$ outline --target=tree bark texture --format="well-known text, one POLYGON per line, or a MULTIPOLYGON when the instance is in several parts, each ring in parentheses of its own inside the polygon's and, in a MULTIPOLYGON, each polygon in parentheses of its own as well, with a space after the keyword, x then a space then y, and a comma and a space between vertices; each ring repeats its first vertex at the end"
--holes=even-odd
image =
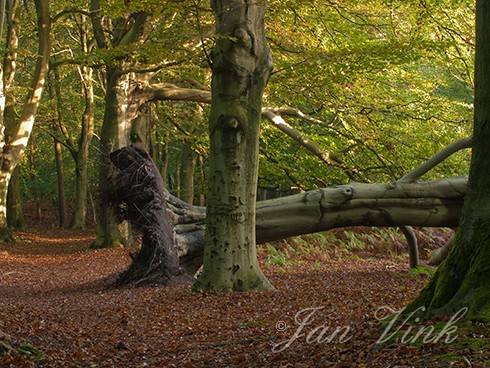
POLYGON ((266 42, 264 29, 265 1, 261 2, 246 0, 215 0, 211 2, 215 16, 217 40, 213 53, 212 99, 209 126, 210 148, 206 227, 205 239, 204 268, 193 287, 198 290, 205 289, 233 290, 268 289, 273 288, 261 271, 257 262, 256 251, 255 217, 259 136, 263 92, 268 80, 272 66, 270 52, 266 42))
POLYGON ((429 284, 415 301, 407 307, 406 312, 422 307, 426 318, 444 314, 451 314, 463 308, 469 308, 465 318, 490 322, 490 275, 488 271, 490 266, 490 190, 490 160, 490 147, 488 143, 490 139, 490 65, 490 4, 483 0, 476 0, 476 42, 474 130, 472 144, 473 149, 468 182, 468 189, 462 213, 461 223, 448 256, 439 268, 429 284))

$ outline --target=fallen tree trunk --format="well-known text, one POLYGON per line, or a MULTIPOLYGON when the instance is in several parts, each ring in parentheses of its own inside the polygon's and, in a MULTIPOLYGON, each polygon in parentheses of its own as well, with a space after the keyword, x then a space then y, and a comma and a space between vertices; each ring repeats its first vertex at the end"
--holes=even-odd
MULTIPOLYGON (((257 202, 256 221, 257 244, 341 227, 358 226, 392 227, 399 226, 451 227, 458 225, 467 183, 465 176, 436 181, 409 183, 400 181, 387 184, 366 184, 356 183, 314 190, 290 196, 257 202)), ((111 160, 118 170, 108 203, 117 209, 123 219, 129 220, 135 228, 143 232, 143 242, 141 250, 133 259, 133 264, 119 278, 120 283, 138 283, 143 281, 167 283, 185 281, 186 277, 182 273, 179 264, 192 274, 202 265, 206 208, 190 205, 168 193, 164 188, 159 172, 148 154, 138 146, 130 146, 111 153, 111 160)))
MULTIPOLYGON (((314 190, 290 196, 258 202, 256 224, 257 244, 275 240, 342 227, 357 226, 391 227, 404 225, 430 227, 454 227, 458 224, 466 188, 466 177, 458 177, 431 182, 378 184, 362 184, 358 183, 314 190)), ((200 265, 202 261, 205 207, 189 206, 166 192, 169 214, 174 224, 175 240, 181 265, 191 272, 195 271, 200 265)))

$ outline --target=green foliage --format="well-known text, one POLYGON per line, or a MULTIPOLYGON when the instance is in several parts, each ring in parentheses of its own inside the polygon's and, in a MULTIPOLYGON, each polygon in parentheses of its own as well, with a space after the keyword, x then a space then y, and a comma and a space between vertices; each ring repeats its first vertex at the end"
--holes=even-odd
POLYGON ((358 250, 363 249, 365 248, 365 244, 363 240, 355 233, 350 231, 344 231, 344 234, 346 238, 345 245, 345 247, 349 250, 358 250))
POLYGON ((19 353, 27 357, 32 360, 38 360, 42 358, 42 352, 31 345, 32 344, 25 343, 21 344, 20 344, 17 350, 19 353))
POLYGON ((283 267, 287 266, 290 262, 288 254, 286 252, 279 249, 271 245, 267 245, 266 250, 267 256, 266 260, 269 265, 274 265, 283 267))
POLYGON ((412 275, 417 276, 433 277, 435 273, 436 269, 436 268, 428 266, 422 265, 420 265, 416 267, 411 269, 410 272, 412 275))
MULTIPOLYGON (((336 153, 348 168, 356 171, 354 180, 369 182, 395 180, 452 141, 470 135, 473 97, 474 2, 445 0, 418 1, 386 0, 336 2, 328 1, 270 0, 266 15, 267 35, 274 61, 274 70, 265 94, 264 105, 274 107, 292 106, 317 119, 316 123, 286 116, 285 121, 326 152, 336 153)), ((191 88, 209 88, 211 72, 208 58, 215 40, 213 15, 207 1, 162 1, 149 0, 134 2, 103 0, 101 4, 101 16, 114 27, 131 22, 135 13, 146 13, 148 30, 145 41, 83 50, 77 40, 82 17, 71 13, 59 18, 53 26, 53 62, 65 61, 58 68, 62 82, 63 100, 62 112, 69 135, 76 142, 78 138, 84 98, 76 63, 95 66, 96 122, 95 133, 99 137, 104 108, 104 66, 123 65, 128 68, 143 69, 161 63, 169 64, 153 76, 151 83, 165 82, 191 88)), ((346 170, 338 165, 326 165, 267 121, 263 121, 261 137, 259 185, 287 192, 293 188, 302 190, 349 182, 346 170)), ((195 104, 167 102, 155 104, 155 144, 168 149, 168 182, 175 186, 183 146, 189 146, 206 161, 209 145, 207 135, 208 107, 195 104)), ((48 90, 43 98, 27 159, 23 161, 25 194, 28 198, 39 197, 54 199, 56 195, 51 133, 62 139, 56 128, 56 113, 51 84, 48 80, 48 90)), ((30 72, 36 53, 34 12, 31 5, 22 9, 18 64, 30 72)), ((427 174, 423 179, 468 174, 469 151, 457 154, 427 174)), ((95 186, 97 165, 104 157, 97 138, 93 141, 90 159, 91 187, 95 186)), ((17 100, 22 101, 32 77, 27 73, 17 73, 15 92, 17 100)), ((69 199, 73 191, 74 168, 69 152, 65 150, 66 189, 69 199)), ((52 3, 53 15, 67 8, 87 10, 86 2, 62 2, 52 3)), ((196 169, 195 177, 200 191, 206 192, 201 175, 196 169)), ((87 17, 86 24, 90 40, 94 37, 91 22, 87 17)), ((359 247, 357 239, 349 234, 348 246, 359 247)), ((158 165, 162 164, 163 157, 157 157, 158 165)))

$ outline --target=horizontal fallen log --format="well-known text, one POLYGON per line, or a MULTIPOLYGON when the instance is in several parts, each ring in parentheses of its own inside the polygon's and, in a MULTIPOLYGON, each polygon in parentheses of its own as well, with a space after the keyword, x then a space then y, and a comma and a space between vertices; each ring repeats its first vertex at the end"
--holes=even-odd
MULTIPOLYGON (((458 224, 466 189, 467 177, 456 177, 436 181, 411 183, 397 182, 386 184, 364 184, 358 183, 314 190, 290 196, 258 202, 256 220, 257 242, 262 243, 275 240, 342 227, 361 226, 390 227, 407 225, 425 227, 454 227, 458 224)), ((190 271, 197 269, 202 261, 204 228, 205 224, 205 208, 188 205, 167 193, 168 210, 174 225, 174 240, 178 250, 181 265, 190 271)))

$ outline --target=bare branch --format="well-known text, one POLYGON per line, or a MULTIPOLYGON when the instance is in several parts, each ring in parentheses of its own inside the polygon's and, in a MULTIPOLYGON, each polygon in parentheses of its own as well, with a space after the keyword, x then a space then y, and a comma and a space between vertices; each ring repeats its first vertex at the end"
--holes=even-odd
POLYGON ((421 165, 410 172, 397 181, 399 182, 413 182, 455 153, 463 149, 467 148, 471 148, 472 144, 472 137, 467 137, 469 138, 462 139, 452 143, 437 153, 428 160, 421 165))
POLYGON ((68 15, 75 14, 79 14, 89 17, 91 16, 93 12, 87 11, 80 9, 72 8, 68 8, 63 10, 57 14, 52 18, 52 23, 54 23, 56 22, 63 17, 68 15))

